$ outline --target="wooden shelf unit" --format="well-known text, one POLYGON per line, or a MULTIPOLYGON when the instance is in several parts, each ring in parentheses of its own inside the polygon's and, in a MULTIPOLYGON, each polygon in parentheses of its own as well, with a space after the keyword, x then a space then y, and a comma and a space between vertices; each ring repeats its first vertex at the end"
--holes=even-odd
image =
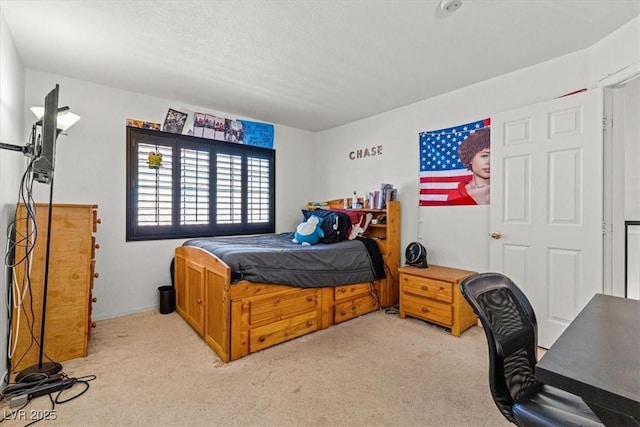
MULTIPOLYGON (((385 261, 385 265, 387 277, 383 295, 380 295, 381 300, 381 304, 385 307, 393 306, 399 303, 399 284, 398 269, 400 265, 400 201, 389 201, 385 209, 369 209, 361 208, 348 210, 355 212, 371 213, 374 218, 384 215, 386 219, 386 223, 369 224, 367 231, 366 236, 375 240, 385 261)), ((344 203, 343 199, 336 199, 328 201, 328 206, 332 209, 344 209, 344 203)))

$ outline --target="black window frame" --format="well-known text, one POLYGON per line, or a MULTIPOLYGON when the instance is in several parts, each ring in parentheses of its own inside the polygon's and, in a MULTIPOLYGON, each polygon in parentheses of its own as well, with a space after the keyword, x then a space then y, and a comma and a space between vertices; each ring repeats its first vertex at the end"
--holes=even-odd
POLYGON ((267 148, 215 140, 127 126, 126 149, 126 241, 161 240, 185 238, 275 233, 275 150, 267 148), (172 153, 171 172, 171 225, 138 225, 138 185, 137 181, 139 164, 138 145, 142 143, 157 146, 170 147, 172 153), (180 224, 180 195, 181 183, 179 154, 181 148, 191 148, 209 152, 209 208, 207 224, 180 224), (241 157, 241 195, 240 222, 225 224, 216 223, 217 204, 216 200, 217 190, 216 184, 217 170, 216 157, 218 153, 241 157), (268 194, 265 208, 268 212, 266 221, 248 222, 249 186, 249 176, 247 172, 247 164, 250 159, 260 159, 268 165, 268 194))

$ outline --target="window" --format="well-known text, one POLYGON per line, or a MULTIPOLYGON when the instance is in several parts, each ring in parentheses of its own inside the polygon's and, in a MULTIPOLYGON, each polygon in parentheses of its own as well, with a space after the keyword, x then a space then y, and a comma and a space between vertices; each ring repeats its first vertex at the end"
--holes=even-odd
POLYGON ((128 127, 127 132, 127 241, 241 234, 271 233, 275 231, 275 151, 271 149, 128 127), (161 157, 161 166, 155 169, 150 167, 149 159, 150 152, 161 157))

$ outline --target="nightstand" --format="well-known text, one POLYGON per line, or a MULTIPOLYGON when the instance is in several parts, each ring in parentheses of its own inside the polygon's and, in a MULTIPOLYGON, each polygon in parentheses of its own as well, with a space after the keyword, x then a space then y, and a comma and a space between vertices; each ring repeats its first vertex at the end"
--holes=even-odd
POLYGON ((459 337, 462 332, 472 326, 477 324, 477 319, 473 311, 460 292, 459 287, 460 282, 477 272, 432 265, 427 268, 420 268, 409 266, 399 268, 399 316, 404 319, 408 315, 449 328, 453 336, 459 337))

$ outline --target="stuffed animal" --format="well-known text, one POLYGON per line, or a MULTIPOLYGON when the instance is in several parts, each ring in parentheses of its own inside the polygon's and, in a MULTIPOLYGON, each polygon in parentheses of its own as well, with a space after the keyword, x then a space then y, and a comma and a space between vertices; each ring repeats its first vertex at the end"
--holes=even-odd
POLYGON ((299 243, 303 245, 313 245, 318 243, 320 239, 324 237, 324 233, 320 225, 322 223, 323 219, 315 215, 311 215, 306 221, 299 224, 294 235, 293 243, 299 243))

